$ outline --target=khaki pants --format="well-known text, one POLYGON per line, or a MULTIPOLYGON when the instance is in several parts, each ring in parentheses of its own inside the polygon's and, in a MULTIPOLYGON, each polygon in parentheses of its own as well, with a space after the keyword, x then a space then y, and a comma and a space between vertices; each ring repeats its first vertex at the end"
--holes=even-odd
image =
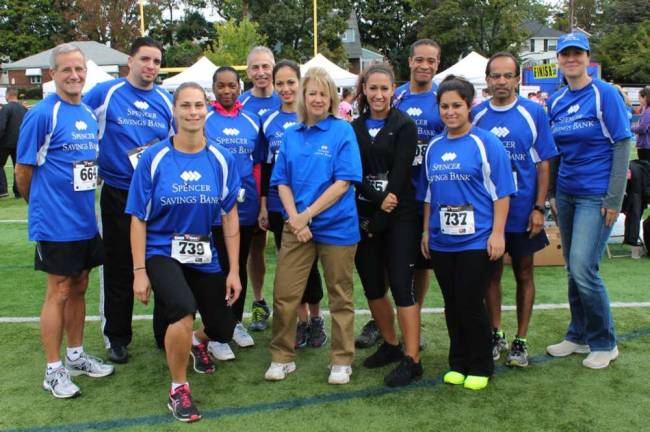
POLYGON ((354 327, 353 280, 353 266, 356 246, 339 246, 319 244, 313 241, 301 244, 295 235, 285 225, 282 236, 282 242, 277 265, 274 286, 272 337, 270 348, 272 361, 284 363, 293 361, 295 357, 295 343, 297 320, 297 310, 304 292, 310 271, 316 257, 320 258, 324 271, 324 276, 329 298, 329 305, 331 321, 331 365, 351 365, 354 357, 354 327))

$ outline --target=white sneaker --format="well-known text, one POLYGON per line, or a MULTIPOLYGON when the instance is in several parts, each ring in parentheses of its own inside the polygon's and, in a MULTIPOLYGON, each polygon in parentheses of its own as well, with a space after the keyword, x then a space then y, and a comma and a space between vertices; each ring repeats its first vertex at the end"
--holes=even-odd
POLYGON ((581 354, 586 354, 590 353, 589 345, 583 345, 574 343, 567 340, 563 340, 563 341, 557 344, 547 346, 547 353, 552 356, 557 357, 565 357, 574 353, 581 354))
POLYGON ((583 361, 583 366, 593 369, 602 369, 608 367, 611 361, 615 361, 618 357, 619 353, 618 348, 615 346, 613 350, 607 351, 594 351, 589 354, 583 361))
POLYGON ((226 361, 235 359, 235 355, 230 347, 228 343, 222 343, 215 341, 210 341, 208 344, 208 352, 216 359, 222 361, 226 361))
POLYGON ((276 362, 272 362, 265 374, 265 379, 269 381, 280 381, 285 379, 288 374, 294 372, 296 368, 295 362, 281 363, 276 362))
POLYGON ((85 375, 96 378, 111 375, 114 371, 114 366, 110 364, 106 364, 100 359, 84 352, 82 352, 80 356, 75 360, 71 360, 66 357, 65 366, 71 376, 85 375))
POLYGON ((254 346, 254 341, 246 329, 241 322, 236 324, 233 335, 233 339, 239 347, 249 347, 254 346))
POLYGON ((65 367, 62 366, 48 373, 46 372, 42 386, 45 391, 50 391, 55 398, 71 398, 80 394, 80 389, 71 380, 69 372, 65 367))
POLYGON ((349 383, 351 374, 352 374, 352 370, 351 366, 347 365, 333 365, 331 367, 330 374, 328 378, 328 384, 345 384, 349 383))

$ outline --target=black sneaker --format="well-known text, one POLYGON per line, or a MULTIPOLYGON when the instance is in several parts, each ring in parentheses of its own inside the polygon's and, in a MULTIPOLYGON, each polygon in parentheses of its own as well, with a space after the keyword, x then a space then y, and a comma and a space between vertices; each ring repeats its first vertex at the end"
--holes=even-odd
POLYGON ((176 419, 183 422, 193 422, 201 419, 201 415, 192 400, 191 393, 188 385, 186 384, 177 388, 174 392, 170 392, 169 397, 168 407, 176 419))
POLYGON ((313 348, 317 348, 321 347, 326 344, 327 340, 327 336, 325 332, 324 325, 324 319, 321 317, 312 317, 309 326, 309 330, 308 345, 313 348))
POLYGON ((377 368, 385 366, 391 363, 400 361, 404 356, 401 344, 395 345, 391 345, 384 341, 379 347, 376 352, 365 359, 363 363, 364 367, 369 368, 377 368))
POLYGON ((422 377, 423 373, 423 369, 421 363, 415 363, 413 359, 409 356, 404 356, 398 366, 384 377, 384 383, 389 387, 398 387, 407 385, 422 377))
POLYGON ((295 349, 302 348, 307 346, 309 340, 310 328, 309 323, 306 321, 302 322, 302 321, 298 323, 297 328, 295 344, 295 349))
POLYGON ((120 345, 111 346, 108 351, 108 357, 111 362, 120 364, 124 364, 128 362, 128 351, 126 346, 120 345))
POLYGON ((193 366, 194 370, 198 373, 205 374, 210 374, 214 372, 216 368, 210 357, 208 353, 206 344, 200 344, 198 345, 193 345, 191 348, 190 354, 193 361, 193 366))
POLYGON ((356 338, 355 343, 356 348, 368 348, 374 346, 378 342, 381 337, 379 330, 374 320, 369 320, 363 327, 360 335, 356 338))

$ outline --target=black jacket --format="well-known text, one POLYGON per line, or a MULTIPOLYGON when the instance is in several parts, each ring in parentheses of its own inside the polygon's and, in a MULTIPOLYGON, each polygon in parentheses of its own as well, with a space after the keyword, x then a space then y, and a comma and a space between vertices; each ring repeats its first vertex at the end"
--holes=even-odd
POLYGON ((410 117, 397 109, 393 108, 389 113, 384 126, 378 133, 373 141, 369 134, 365 123, 370 113, 365 113, 353 121, 352 125, 356 135, 360 151, 363 173, 363 181, 357 185, 357 205, 361 219, 367 218, 367 223, 371 224, 370 232, 377 232, 383 230, 388 222, 389 214, 381 211, 381 204, 389 192, 396 195, 399 203, 395 210, 389 215, 394 218, 417 214, 417 206, 412 179, 412 165, 415 154, 417 142, 417 127, 410 117), (384 191, 377 190, 373 184, 372 179, 386 175, 388 182, 384 191))
POLYGON ((19 130, 24 116, 27 110, 21 103, 15 102, 8 102, 0 111, 0 147, 5 148, 16 148, 17 144, 19 130))

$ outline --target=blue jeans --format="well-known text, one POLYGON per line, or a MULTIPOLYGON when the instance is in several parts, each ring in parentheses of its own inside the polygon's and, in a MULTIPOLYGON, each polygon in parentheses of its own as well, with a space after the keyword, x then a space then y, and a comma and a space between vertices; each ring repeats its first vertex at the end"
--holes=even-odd
POLYGON ((605 219, 601 214, 603 196, 577 196, 558 191, 557 198, 558 217, 564 257, 567 264, 568 278, 568 296, 571 313, 571 319, 565 339, 578 344, 588 344, 592 351, 610 351, 616 346, 616 336, 608 297, 604 283, 599 273, 599 262, 603 254, 608 239, 613 227, 605 225, 605 219))

